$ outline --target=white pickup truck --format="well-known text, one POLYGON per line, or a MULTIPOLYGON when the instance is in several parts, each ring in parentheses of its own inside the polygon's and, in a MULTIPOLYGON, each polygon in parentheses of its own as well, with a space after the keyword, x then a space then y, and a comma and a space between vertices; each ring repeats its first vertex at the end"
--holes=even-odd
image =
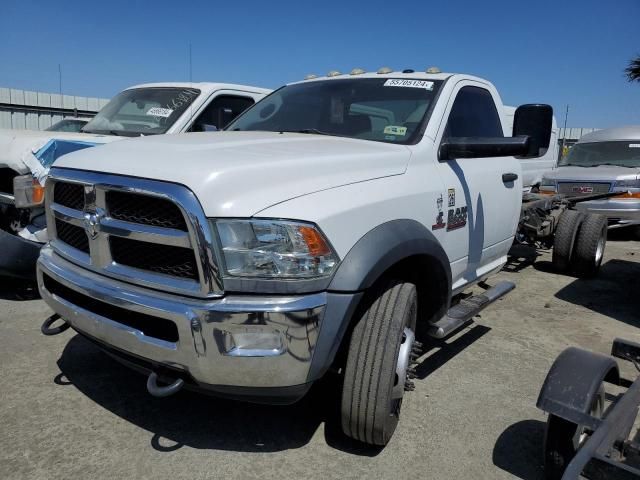
POLYGON ((0 252, 0 275, 33 278, 39 249, 47 239, 44 212, 44 187, 49 168, 61 156, 72 151, 131 137, 215 130, 221 129, 243 111, 271 91, 263 88, 223 83, 172 83, 138 84, 119 93, 78 133, 18 130, 0 130, 0 252))
POLYGON ((57 334, 70 327, 128 365, 148 373, 147 389, 154 396, 167 396, 187 387, 251 401, 289 403, 299 399, 332 368, 343 376, 341 418, 344 434, 369 444, 386 445, 396 428, 405 391, 412 390, 420 336, 445 337, 514 286, 504 281, 477 296, 462 298, 461 293, 503 267, 520 221, 522 196, 521 164, 515 156, 538 157, 549 147, 552 110, 548 105, 524 105, 515 114, 513 133, 504 129, 504 112, 498 92, 489 81, 464 74, 401 72, 382 69, 377 73, 336 74, 285 85, 245 112, 219 134, 178 135, 138 139, 65 155, 51 170, 47 186, 47 220, 51 240, 38 259, 38 286, 42 297, 56 313, 42 324, 43 334, 57 334))

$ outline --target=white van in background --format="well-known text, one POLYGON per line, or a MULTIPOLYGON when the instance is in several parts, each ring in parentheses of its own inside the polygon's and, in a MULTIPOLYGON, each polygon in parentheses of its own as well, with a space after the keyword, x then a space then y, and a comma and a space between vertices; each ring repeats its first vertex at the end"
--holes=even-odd
MULTIPOLYGON (((554 116, 552 120, 552 129, 551 133, 550 146, 545 155, 537 158, 532 158, 520 159, 522 165, 523 175, 523 190, 528 193, 533 188, 539 186, 544 173, 556 168, 558 160, 558 127, 554 116)), ((505 123, 505 130, 510 136, 513 129, 514 115, 516 108, 504 105, 505 123)))

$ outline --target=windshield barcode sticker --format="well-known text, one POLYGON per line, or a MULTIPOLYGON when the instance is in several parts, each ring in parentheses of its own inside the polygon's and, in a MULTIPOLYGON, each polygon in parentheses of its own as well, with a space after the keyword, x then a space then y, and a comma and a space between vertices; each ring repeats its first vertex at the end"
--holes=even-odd
POLYGON ((171 109, 158 107, 151 107, 146 113, 146 115, 168 118, 173 112, 175 110, 171 109))
POLYGON ((421 80, 403 79, 387 79, 383 86, 395 87, 416 88, 420 88, 432 91, 434 87, 434 82, 430 81, 421 80))

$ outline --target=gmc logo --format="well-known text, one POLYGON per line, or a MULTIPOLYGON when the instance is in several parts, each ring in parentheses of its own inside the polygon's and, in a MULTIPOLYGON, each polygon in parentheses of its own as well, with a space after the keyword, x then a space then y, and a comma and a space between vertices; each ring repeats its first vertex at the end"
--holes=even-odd
POLYGON ((589 193, 593 193, 593 187, 589 186, 575 186, 573 187, 572 188, 572 192, 577 193, 585 194, 589 193))

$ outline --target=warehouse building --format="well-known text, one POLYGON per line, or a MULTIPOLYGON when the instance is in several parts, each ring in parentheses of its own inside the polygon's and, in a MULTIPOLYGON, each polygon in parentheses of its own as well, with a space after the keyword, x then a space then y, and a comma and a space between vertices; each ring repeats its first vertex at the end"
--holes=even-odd
POLYGON ((73 116, 80 117, 92 117, 107 103, 108 99, 92 97, 85 97, 41 92, 29 91, 18 89, 0 87, 0 128, 7 129, 18 129, 43 130, 65 117, 73 116))

